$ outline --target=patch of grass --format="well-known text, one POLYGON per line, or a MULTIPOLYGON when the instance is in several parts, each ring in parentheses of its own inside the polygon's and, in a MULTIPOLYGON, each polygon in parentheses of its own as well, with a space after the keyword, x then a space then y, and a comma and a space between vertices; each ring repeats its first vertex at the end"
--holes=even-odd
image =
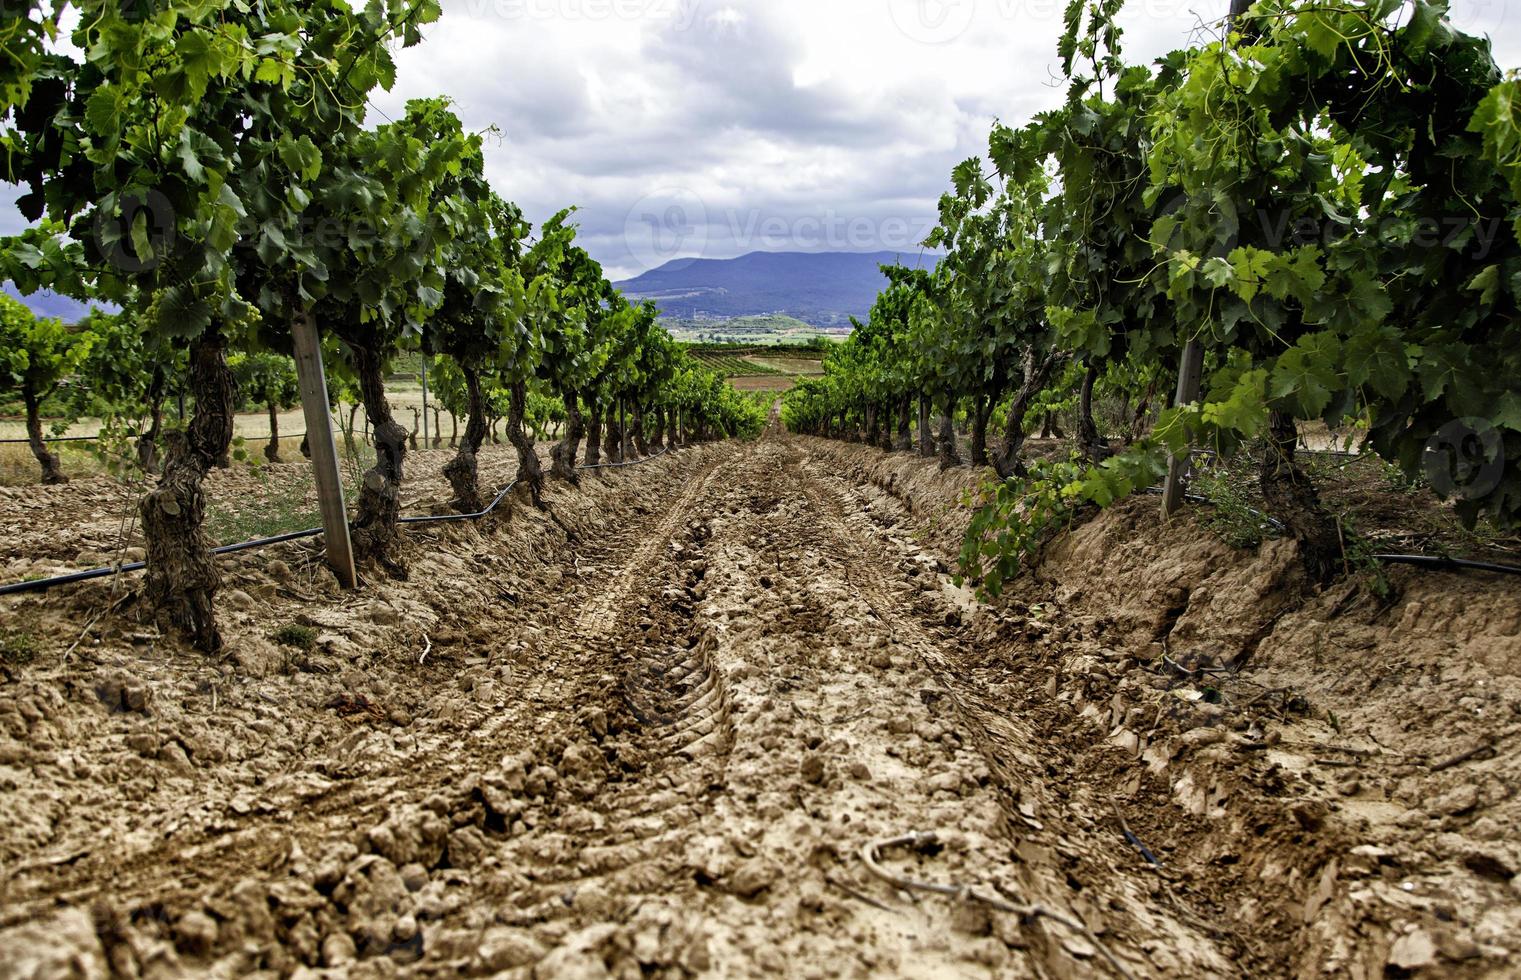
POLYGON ((313 486, 313 479, 309 471, 303 470, 294 481, 275 486, 268 473, 261 473, 260 478, 264 491, 255 496, 208 503, 205 518, 205 530, 217 545, 237 543, 313 527, 320 523, 320 514, 314 502, 307 502, 313 486))
MULTIPOLYGON (((297 470, 278 473, 264 470, 256 471, 263 490, 256 495, 208 502, 204 528, 217 545, 233 544, 321 526, 321 515, 315 499, 314 479, 310 468, 302 466, 297 470)), ((374 463, 374 449, 367 446, 357 446, 357 454, 348 454, 340 444, 340 465, 346 488, 346 500, 356 500, 364 472, 374 463)))
POLYGON ((1250 550, 1261 546, 1265 532, 1265 518, 1254 505, 1254 500, 1248 487, 1254 485, 1240 475, 1221 469, 1208 471, 1197 478, 1193 490, 1210 500, 1215 509, 1203 519, 1204 525, 1213 531, 1227 544, 1237 549, 1250 550))
POLYGON ((20 666, 34 662, 39 652, 37 642, 30 634, 23 631, 0 631, 0 660, 10 666, 20 666))
POLYGON ((1367 589, 1379 599, 1387 601, 1394 597, 1394 588, 1388 576, 1386 566, 1374 557, 1377 550, 1371 541, 1358 532, 1355 522, 1351 518, 1343 517, 1338 521, 1343 537, 1344 558, 1348 566, 1349 573, 1359 578, 1367 589))
MULTIPOLYGON (((40 486, 41 468, 26 444, 8 443, 0 445, 0 486, 40 486)), ((84 443, 51 443, 49 449, 59 456, 62 469, 67 476, 74 478, 105 474, 107 470, 98 458, 83 447, 84 443)))
POLYGON ((286 623, 271 634, 271 639, 279 645, 309 651, 316 645, 317 631, 311 627, 295 623, 286 623))

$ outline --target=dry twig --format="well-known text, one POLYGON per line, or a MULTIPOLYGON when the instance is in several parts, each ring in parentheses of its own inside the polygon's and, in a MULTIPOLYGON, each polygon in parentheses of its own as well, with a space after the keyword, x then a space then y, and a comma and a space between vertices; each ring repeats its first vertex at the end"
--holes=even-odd
POLYGON ((1132 975, 1095 935, 1084 925, 1075 919, 1038 904, 1019 905, 979 891, 969 886, 943 884, 916 880, 895 874, 882 867, 878 862, 881 850, 893 847, 911 847, 918 849, 939 842, 935 832, 919 832, 867 843, 862 847, 861 856, 868 870, 881 879, 906 892, 922 891, 941 894, 960 899, 980 902, 990 907, 1028 919, 1047 918, 1087 940, 1120 976, 1130 980, 1132 975))

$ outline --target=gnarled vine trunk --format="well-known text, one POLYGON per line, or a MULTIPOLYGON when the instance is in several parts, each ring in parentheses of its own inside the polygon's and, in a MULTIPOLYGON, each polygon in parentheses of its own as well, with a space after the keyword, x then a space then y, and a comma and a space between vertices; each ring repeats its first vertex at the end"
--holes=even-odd
POLYGON ((664 448, 666 419, 664 407, 656 406, 651 409, 652 419, 652 429, 649 439, 649 448, 658 453, 664 448))
POLYGON ((189 353, 189 383, 196 407, 186 431, 168 437, 163 473, 156 488, 145 495, 139 507, 147 553, 146 595, 153 606, 174 626, 189 633, 198 649, 208 653, 220 650, 222 641, 215 619, 214 599, 221 582, 211 544, 203 528, 205 502, 202 484, 207 473, 227 451, 233 436, 234 381, 225 361, 225 343, 219 325, 213 324, 192 342, 189 353))
POLYGON ((607 406, 603 448, 605 457, 609 463, 621 462, 623 458, 623 442, 617 402, 607 406))
POLYGON ((376 462, 364 475, 359 492, 352 534, 356 559, 374 559, 396 580, 407 580, 408 570, 401 554, 399 527, 401 487, 408 432, 393 417, 384 389, 383 360, 381 353, 350 337, 346 339, 351 350, 361 398, 371 429, 376 452, 376 462))
POLYGON ((1283 523, 1298 542, 1301 561, 1311 580, 1318 584, 1330 583, 1344 563, 1342 535, 1339 525, 1324 509, 1311 479, 1297 464, 1296 455, 1298 432, 1293 416, 1285 412, 1272 411, 1269 420, 1269 429, 1260 472, 1260 485, 1264 496, 1267 513, 1283 523))
POLYGON ((1026 355, 1024 381, 1011 403, 1005 426, 1005 432, 1002 444, 991 460, 993 467, 1000 477, 1006 479, 1025 471, 1020 456, 1025 440, 1025 422, 1031 404, 1039 393, 1043 390, 1062 359, 1061 355, 1051 355, 1037 361, 1032 352, 1026 355))
POLYGON ((1154 379, 1148 386, 1139 403, 1133 415, 1129 429, 1125 437, 1125 443, 1128 447, 1141 437, 1145 422, 1150 412, 1151 403, 1155 395, 1157 383, 1154 379))
POLYGON ((440 420, 441 411, 436 405, 431 408, 433 419, 433 431, 431 435, 431 448, 440 448, 442 444, 442 434, 440 420))
POLYGON ((529 487, 531 498, 535 507, 543 508, 542 494, 544 479, 542 469, 532 441, 524 430, 527 393, 526 382, 519 381, 511 384, 507 433, 507 437, 516 450, 519 464, 517 480, 529 487))
POLYGON ((919 397, 918 412, 918 425, 919 455, 923 458, 930 458, 934 456, 933 438, 930 423, 930 400, 927 394, 921 393, 919 397))
POLYGON ((912 448, 911 425, 911 400, 907 395, 899 400, 898 408, 896 449, 900 451, 907 451, 912 448))
POLYGON ((137 444, 138 462, 143 471, 150 474, 156 472, 158 464, 158 446, 162 430, 165 372, 161 366, 155 366, 151 375, 146 398, 150 414, 148 430, 139 437, 137 444))
POLYGON ((460 363, 461 373, 464 377, 468 407, 468 418, 463 440, 459 445, 455 455, 445 466, 443 471, 456 495, 450 505, 459 513, 472 514, 485 509, 478 483, 478 454, 487 430, 483 396, 478 368, 460 363))
POLYGON ((939 442, 939 452, 941 470, 961 465, 962 460, 957 446, 954 419, 956 400, 954 392, 948 389, 944 394, 945 401, 940 419, 939 442))
POLYGON ((42 473, 41 482, 45 485, 57 485, 69 483, 68 479, 61 470, 59 457, 48 450, 44 441, 40 417, 40 397, 28 382, 23 388, 23 398, 26 415, 26 429, 29 447, 40 465, 42 473))
POLYGON ((989 461, 987 451, 987 429, 993 406, 991 397, 978 395, 973 398, 973 409, 971 443, 971 461, 974 466, 987 466, 989 461))
POLYGON ((552 475, 573 484, 578 482, 576 466, 582 432, 583 417, 580 410, 578 393, 573 390, 566 390, 562 395, 566 410, 566 425, 564 437, 552 450, 552 475))
POLYGON ((585 456, 585 466, 591 466, 601 465, 601 442, 603 435, 603 410, 594 406, 590 406, 587 434, 587 444, 585 456))
POLYGON ((630 433, 635 453, 641 457, 650 455, 651 447, 646 438, 644 427, 644 412, 637 400, 630 409, 631 420, 630 433))
POLYGON ((1098 375, 1098 365, 1089 365, 1083 381, 1080 396, 1078 433, 1083 455, 1091 462, 1098 463, 1108 458, 1112 453, 1107 439, 1100 433, 1093 414, 1093 391, 1098 375))
POLYGON ((279 455, 279 424, 278 420, 279 412, 278 406, 273 402, 268 402, 267 408, 271 430, 270 439, 264 449, 264 454, 267 460, 272 463, 277 463, 281 461, 279 455))

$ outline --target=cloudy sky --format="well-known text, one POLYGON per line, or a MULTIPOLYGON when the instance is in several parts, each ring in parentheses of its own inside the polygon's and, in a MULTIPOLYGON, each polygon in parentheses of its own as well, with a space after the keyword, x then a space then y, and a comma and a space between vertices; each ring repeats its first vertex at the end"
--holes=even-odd
MULTIPOLYGON (((755 250, 913 251, 932 225, 937 200, 955 163, 982 152, 994 118, 1015 124, 1061 101, 1055 52, 1065 0, 443 0, 445 15, 420 46, 401 53, 397 87, 374 98, 375 121, 400 115, 407 98, 448 94, 470 128, 495 130, 486 147, 493 184, 537 222, 573 203, 588 247, 616 279, 680 256, 729 257, 755 250)), ((1224 15, 1229 0, 1130 0, 1122 17, 1127 58, 1145 61, 1181 45, 1224 15)), ((1506 14, 1511 0, 1455 0, 1456 19, 1463 28, 1492 35, 1501 65, 1521 66, 1521 7, 1506 14)), ((0 232, 20 226, 13 208, 0 204, 0 232)))
MULTIPOLYGON (((994 118, 1016 123, 1061 101, 1055 52, 1065 0, 444 0, 445 15, 424 44, 402 54, 398 87, 374 104, 394 117, 408 98, 442 92, 454 97, 466 126, 499 130, 487 151, 493 184, 538 220, 573 203, 589 249, 617 278, 680 256, 728 257, 755 250, 918 250, 954 164, 982 152, 994 118)), ((1123 19, 1127 57, 1148 60, 1187 42, 1192 34, 1224 15, 1229 0, 1129 0, 1123 19)), ((1505 0, 1458 0, 1460 23, 1492 33, 1505 64, 1517 65, 1521 17, 1505 26, 1505 0)))

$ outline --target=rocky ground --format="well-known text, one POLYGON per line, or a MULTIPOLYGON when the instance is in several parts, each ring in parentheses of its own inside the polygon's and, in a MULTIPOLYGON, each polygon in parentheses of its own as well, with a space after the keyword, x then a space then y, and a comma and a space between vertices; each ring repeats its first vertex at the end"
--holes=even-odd
MULTIPOLYGON (((981 606, 947 574, 967 516, 960 497, 979 477, 895 454, 771 435, 757 443, 701 446, 550 489, 548 514, 514 496, 497 521, 409 531, 412 578, 342 594, 312 552, 293 544, 227 559, 226 657, 209 661, 146 625, 130 592, 101 583, 0 603, 5 628, 27 635, 31 652, 7 657, 0 709, 0 976, 886 976, 1504 976, 1521 949, 1516 745, 1521 723, 1521 590, 1490 577, 1407 576, 1392 606, 1350 590, 1312 596, 1297 584, 1286 545, 1236 553, 1190 522, 1162 530, 1153 503, 1126 504, 1065 536, 1003 603, 981 606)), ((15 568, 46 535, 36 508, 0 536, 15 568)), ((35 494, 108 492, 86 483, 35 494)), ((409 506, 430 506, 426 479, 409 506)))

